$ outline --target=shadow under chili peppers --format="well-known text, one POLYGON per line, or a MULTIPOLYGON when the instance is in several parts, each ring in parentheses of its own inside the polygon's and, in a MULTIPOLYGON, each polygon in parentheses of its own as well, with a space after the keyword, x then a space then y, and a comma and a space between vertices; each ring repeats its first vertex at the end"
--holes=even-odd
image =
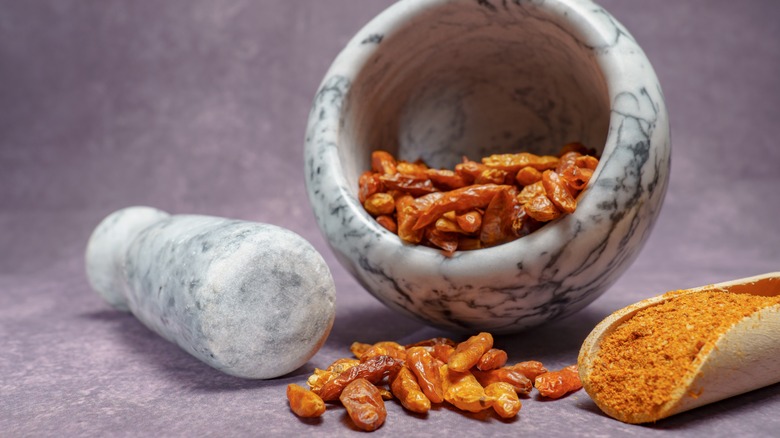
POLYGON ((291 411, 290 411, 293 417, 295 418, 301 423, 308 426, 318 426, 324 423, 324 421, 322 417, 301 417, 297 415, 296 415, 291 411))
MULTIPOLYGON (((436 406, 436 410, 445 410, 450 411, 454 414, 472 420, 487 423, 498 421, 502 423, 509 424, 516 423, 521 416, 517 415, 511 418, 503 418, 496 413, 492 408, 487 409, 477 412, 473 412, 465 411, 447 403, 443 403, 436 406)), ((431 409, 433 412, 434 408, 431 409)))

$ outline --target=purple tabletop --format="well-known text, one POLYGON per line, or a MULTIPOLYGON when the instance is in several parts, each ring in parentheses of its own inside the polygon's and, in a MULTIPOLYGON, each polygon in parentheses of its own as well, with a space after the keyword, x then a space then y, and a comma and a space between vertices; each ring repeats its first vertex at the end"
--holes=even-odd
MULTIPOLYGON (((320 421, 301 421, 290 412, 284 393, 287 383, 303 383, 312 370, 349 354, 349 343, 394 340, 405 343, 435 336, 463 337, 438 330, 389 310, 372 297, 340 266, 317 229, 305 192, 302 158, 305 123, 316 88, 334 57, 359 28, 392 2, 384 1, 102 1, 45 0, 0 3, 0 374, 0 436, 189 436, 342 435, 354 432, 343 409, 331 406, 320 421), (147 329, 131 315, 114 310, 90 289, 85 276, 83 252, 91 230, 110 212, 131 205, 149 205, 174 213, 208 214, 281 225, 305 237, 325 256, 337 286, 337 316, 331 335, 320 351, 302 369, 268 381, 244 380, 219 373, 147 329)), ((630 269, 600 298, 574 316, 517 335, 496 337, 496 345, 508 351, 511 361, 537 359, 554 369, 575 362, 580 344, 597 322, 618 308, 663 292, 780 270, 780 129, 780 2, 709 0, 642 2, 606 0, 600 2, 631 31, 655 67, 665 93, 672 126, 672 175, 663 211, 645 247, 630 269)), ((423 417, 408 414, 398 403, 388 403, 388 421, 376 434, 403 436, 559 436, 637 436, 667 434, 722 436, 773 435, 780 426, 780 386, 774 385, 645 426, 626 425, 603 415, 583 390, 556 401, 526 398, 518 418, 506 422, 493 415, 467 415, 441 406, 423 417)))

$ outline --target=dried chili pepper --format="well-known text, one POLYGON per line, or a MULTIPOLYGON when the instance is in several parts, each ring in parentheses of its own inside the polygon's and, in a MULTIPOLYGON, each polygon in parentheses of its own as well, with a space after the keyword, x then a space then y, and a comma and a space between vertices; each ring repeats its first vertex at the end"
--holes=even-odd
POLYGON ((467 182, 463 177, 463 176, 453 171, 444 169, 427 169, 426 174, 436 188, 447 191, 457 189, 466 186, 467 182))
POLYGON ((416 205, 415 200, 411 195, 404 195, 396 199, 397 223, 397 230, 399 238, 406 242, 413 243, 420 243, 424 234, 424 230, 415 230, 414 226, 419 216, 419 211, 416 205))
POLYGON ((516 237, 521 237, 526 236, 540 227, 541 227, 542 223, 534 219, 529 216, 523 207, 518 213, 512 225, 512 231, 516 237))
POLYGON ((505 367, 521 373, 533 382, 539 375, 549 372, 548 371, 541 362, 535 361, 524 361, 505 367))
POLYGON ((537 376, 534 383, 535 388, 539 391, 542 396, 553 399, 559 398, 570 392, 576 391, 583 387, 579 377, 577 365, 575 364, 564 368, 558 371, 553 371, 537 376))
POLYGON ((518 202, 522 205, 526 204, 536 197, 541 195, 546 197, 546 192, 543 184, 541 180, 540 181, 524 187, 518 195, 517 198, 518 202))
POLYGON ((395 210, 395 201, 391 194, 383 193, 375 193, 369 197, 364 203, 364 207, 367 212, 374 217, 382 215, 391 215, 395 210))
POLYGON ((428 412, 431 407, 431 401, 422 391, 415 376, 409 368, 402 366, 396 376, 392 381, 391 386, 392 392, 405 408, 413 412, 423 414, 428 412))
POLYGON ((455 221, 451 220, 444 216, 443 216, 437 220, 434 225, 435 229, 441 232, 453 233, 462 234, 467 234, 467 232, 460 227, 455 221))
POLYGON ((583 189, 591 179, 593 172, 593 170, 586 168, 574 166, 564 170, 560 176, 567 184, 569 188, 575 191, 579 191, 583 189))
POLYGON ((495 245, 512 240, 516 237, 513 231, 513 225, 522 208, 516 198, 517 192, 514 187, 508 186, 508 188, 497 193, 493 198, 487 208, 482 218, 482 224, 480 236, 480 240, 484 245, 489 246, 495 245))
POLYGON ((382 226, 389 231, 396 234, 398 229, 397 224, 395 220, 392 216, 386 215, 381 215, 376 217, 376 221, 382 226))
POLYGON ((451 370, 461 372, 467 371, 471 368, 476 365, 484 353, 491 349, 493 345, 493 338, 491 334, 486 332, 482 332, 461 343, 456 347, 455 351, 450 357, 447 363, 451 370))
POLYGON ((575 151, 570 151, 561 155, 560 160, 558 164, 554 169, 557 173, 562 173, 568 168, 576 166, 576 160, 583 155, 579 152, 575 151))
POLYGON ((372 344, 357 342, 353 342, 350 347, 351 352, 356 358, 360 359, 367 350, 371 348, 374 345, 372 344))
POLYGON ((489 169, 489 167, 483 164, 468 160, 464 158, 464 162, 460 163, 455 166, 455 172, 465 180, 469 185, 474 183, 477 178, 481 176, 483 172, 489 169))
POLYGON ((496 369, 504 366, 508 358, 506 351, 499 349, 492 348, 484 353, 476 364, 477 369, 482 371, 486 371, 496 369))
POLYGON ((324 370, 315 368, 314 372, 307 380, 307 384, 312 391, 318 394, 324 385, 335 378, 348 369, 360 364, 360 361, 356 359, 343 358, 337 360, 334 362, 324 370))
POLYGON ((439 191, 434 186, 431 180, 426 175, 413 175, 396 173, 391 175, 384 175, 380 176, 380 180, 387 189, 394 190, 398 190, 410 194, 415 197, 439 191))
POLYGON ((335 378, 339 374, 329 371, 315 368, 313 374, 308 377, 307 382, 308 387, 309 386, 310 390, 318 394, 323 386, 330 380, 335 378))
POLYGON ((447 344, 442 344, 438 345, 434 345, 431 350, 430 353, 433 357, 442 362, 447 363, 452 355, 455 351, 455 347, 451 345, 447 344))
POLYGON ((396 160, 389 152, 378 150, 371 153, 371 158, 372 170, 377 173, 385 175, 391 175, 396 173, 396 160))
POLYGON ((381 398, 386 401, 386 400, 390 400, 394 399, 394 397, 391 391, 385 388, 376 386, 379 391, 381 398))
POLYGON ((460 409, 471 412, 479 412, 492 407, 493 399, 485 394, 484 389, 479 383, 470 371, 458 372, 448 367, 448 365, 443 365, 440 369, 443 384, 444 394, 444 399, 448 402, 460 409))
POLYGON ((527 215, 540 222, 546 222, 554 220, 561 216, 561 212, 557 208, 553 202, 545 195, 538 195, 529 202, 524 205, 524 208, 527 215))
POLYGON ((340 358, 335 361, 327 367, 326 371, 332 372, 338 374, 342 373, 348 369, 360 364, 360 360, 356 359, 348 358, 340 358))
POLYGON ((428 172, 428 166, 424 163, 420 161, 414 163, 404 162, 398 162, 396 166, 397 172, 403 174, 427 177, 428 172))
POLYGON ((503 418, 510 418, 515 417, 522 407, 522 404, 517 394, 512 386, 503 382, 495 382, 485 387, 485 394, 489 397, 493 399, 492 407, 497 414, 503 418))
POLYGON ((404 362, 406 358, 406 348, 398 343, 391 341, 381 341, 383 342, 378 342, 372 345, 361 353, 360 360, 364 361, 372 357, 379 356, 389 356, 404 362))
POLYGON ((504 184, 506 181, 508 173, 506 171, 499 169, 490 168, 482 171, 474 180, 474 184, 498 184, 496 185, 504 184))
POLYGON ((482 159, 483 164, 490 167, 504 170, 513 174, 515 174, 522 168, 530 166, 540 171, 555 168, 559 161, 559 157, 549 156, 540 156, 533 154, 524 152, 515 154, 495 154, 482 159))
POLYGON ((486 207, 496 194, 510 186, 491 184, 470 186, 444 193, 442 197, 434 202, 430 207, 421 212, 419 217, 413 228, 417 230, 421 229, 432 223, 442 215, 450 210, 460 211, 486 207))
POLYGON ((460 214, 456 215, 455 218, 457 225, 467 233, 475 233, 481 229, 482 225, 482 214, 475 210, 460 214))
POLYGON ((519 169, 514 179, 522 186, 530 185, 536 182, 541 181, 542 177, 542 173, 538 170, 530 166, 519 169))
POLYGON ((365 379, 373 383, 379 382, 392 372, 396 371, 402 365, 402 361, 389 356, 374 356, 343 372, 335 378, 328 381, 323 385, 319 392, 320 397, 326 401, 337 399, 347 384, 359 378, 365 379))
POLYGON ((417 378, 417 382, 423 392, 432 403, 441 403, 443 400, 443 386, 438 362, 424 347, 418 346, 407 349, 407 365, 417 378))
POLYGON ((530 393, 533 387, 533 380, 528 378, 520 372, 506 367, 485 371, 481 371, 477 369, 471 369, 472 373, 481 385, 485 387, 493 383, 502 382, 511 385, 518 394, 526 395, 530 393))
POLYGON ((575 161, 575 166, 579 168, 594 170, 597 168, 599 161, 596 157, 589 155, 582 155, 584 156, 577 157, 575 161))
POLYGON ((340 394, 339 399, 346 409, 355 426, 366 431, 372 431, 377 429, 384 423, 387 414, 385 405, 380 392, 377 387, 367 380, 362 378, 358 378, 347 385, 340 394))
POLYGON ((576 211, 577 203, 573 196, 572 196, 566 183, 555 171, 548 170, 543 173, 542 181, 548 197, 556 207, 559 210, 564 213, 570 214, 576 211))
POLYGON ((458 234, 442 231, 438 229, 429 227, 425 229, 424 235, 429 242, 445 251, 445 252, 450 253, 454 252, 457 248, 459 240, 458 234))
POLYGON ((443 345, 456 346, 457 344, 456 342, 448 338, 444 337, 436 337, 432 338, 410 344, 405 345, 405 348, 409 349, 413 347, 432 347, 438 345, 443 345))
POLYGON ((322 399, 316 394, 296 384, 288 384, 286 391, 287 397, 292 411, 300 417, 308 418, 321 416, 325 412, 326 408, 322 399))
POLYGON ((430 209, 433 205, 440 201, 444 196, 444 192, 435 192, 418 197, 414 199, 414 205, 416 209, 420 212, 430 209))
POLYGON ((367 170, 359 178, 359 184, 358 199, 362 205, 373 194, 384 191, 384 188, 379 178, 379 175, 367 170))

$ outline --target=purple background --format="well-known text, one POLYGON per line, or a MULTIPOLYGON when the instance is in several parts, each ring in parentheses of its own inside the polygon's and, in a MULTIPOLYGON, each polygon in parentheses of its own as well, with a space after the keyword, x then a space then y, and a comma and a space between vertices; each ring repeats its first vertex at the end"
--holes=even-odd
MULTIPOLYGON (((315 225, 304 190, 302 149, 305 124, 317 85, 338 51, 359 28, 392 1, 87 1, 43 0, 0 3, 0 435, 187 435, 344 434, 350 430, 343 409, 330 408, 321 421, 308 424, 291 415, 283 393, 288 382, 303 383, 309 372, 347 354, 351 341, 397 340, 405 342, 446 334, 391 312, 370 296, 338 265, 315 225), (113 310, 88 288, 82 254, 90 232, 103 217, 117 209, 140 203, 173 212, 217 215, 282 225, 309 239, 328 261, 338 289, 337 320, 327 344, 305 367, 273 381, 246 381, 218 373, 149 331, 131 316, 113 310)), ((673 152, 671 182, 662 214, 644 250, 630 269, 604 296, 573 317, 519 335, 496 338, 512 360, 539 359, 554 368, 574 362, 582 340, 600 319, 622 306, 661 293, 780 269, 780 147, 780 2, 717 0, 633 2, 606 0, 600 2, 626 25, 646 51, 662 83, 671 115, 673 152)), ((507 422, 438 408, 422 420, 390 402, 387 422, 378 433, 439 436, 448 432, 515 436, 523 434, 650 435, 671 431, 699 435, 770 434, 780 428, 780 386, 776 385, 646 426, 628 426, 603 416, 582 390, 556 403, 528 398, 517 420, 507 422)))

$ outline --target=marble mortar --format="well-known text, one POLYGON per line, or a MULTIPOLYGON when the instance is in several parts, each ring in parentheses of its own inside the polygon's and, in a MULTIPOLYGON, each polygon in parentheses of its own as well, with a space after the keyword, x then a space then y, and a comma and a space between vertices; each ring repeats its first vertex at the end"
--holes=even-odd
POLYGON ((462 331, 489 330, 496 333, 515 332, 572 314, 600 296, 630 265, 649 236, 667 189, 670 164, 670 123, 659 82, 648 59, 630 33, 604 9, 588 0, 402 0, 387 9, 358 32, 333 62, 316 95, 309 119, 305 142, 305 172, 308 194, 317 222, 339 260, 366 289, 386 305, 437 327, 462 331), (370 152, 382 148, 407 161, 424 159, 430 166, 452 168, 464 155, 476 160, 489 154, 525 151, 540 154, 556 154, 562 145, 576 140, 596 149, 601 161, 591 181, 578 200, 578 209, 524 238, 489 249, 458 252, 448 258, 435 249, 408 245, 376 223, 357 201, 358 176, 370 167, 370 152))
POLYGON ((91 286, 117 309, 131 312, 147 327, 207 364, 228 374, 244 378, 265 379, 280 376, 297 369, 315 354, 327 338, 335 318, 335 288, 329 269, 320 255, 306 240, 291 231, 272 225, 196 215, 172 215, 150 207, 130 207, 113 213, 103 220, 93 232, 86 250, 86 269, 91 286))

